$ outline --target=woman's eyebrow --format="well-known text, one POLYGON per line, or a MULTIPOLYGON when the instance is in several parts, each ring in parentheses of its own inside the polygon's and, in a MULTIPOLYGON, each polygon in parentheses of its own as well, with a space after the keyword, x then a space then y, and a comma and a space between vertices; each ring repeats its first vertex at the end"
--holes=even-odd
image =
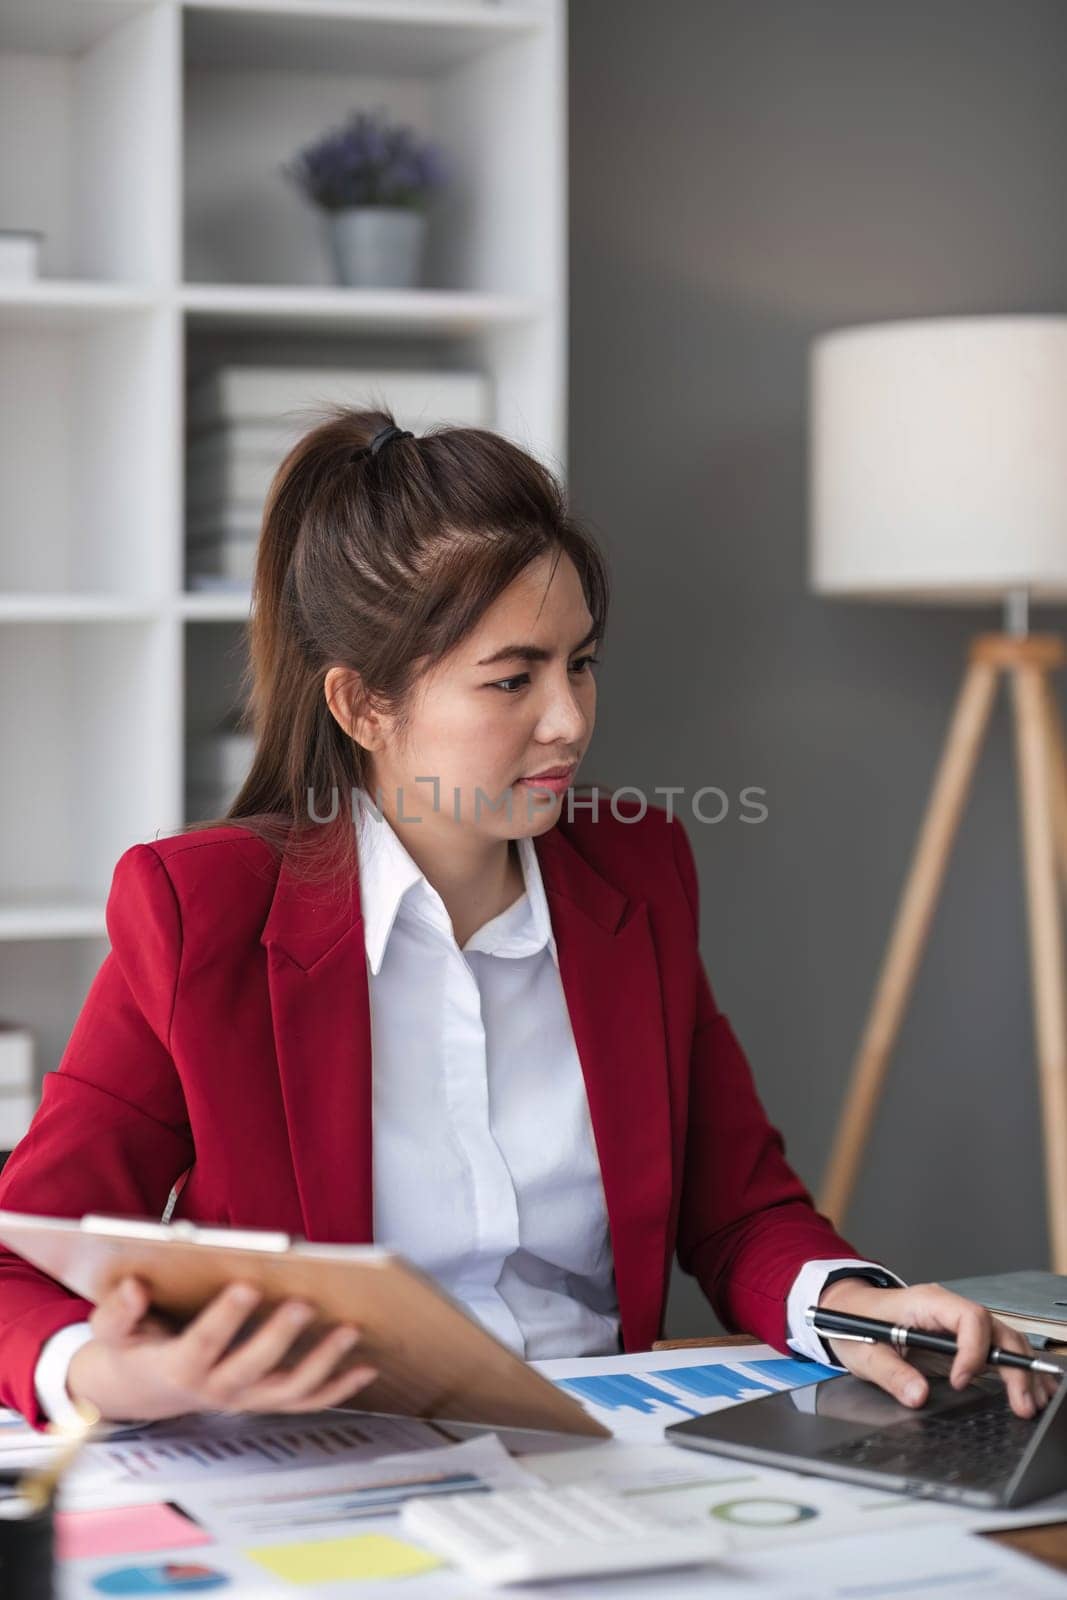
MULTIPOLYGON (((541 662, 551 660, 554 653, 542 647, 530 644, 510 644, 479 661, 476 665, 483 666, 493 664, 502 660, 519 659, 529 662, 541 662)), ((594 626, 575 646, 571 654, 597 639, 599 630, 594 626)))

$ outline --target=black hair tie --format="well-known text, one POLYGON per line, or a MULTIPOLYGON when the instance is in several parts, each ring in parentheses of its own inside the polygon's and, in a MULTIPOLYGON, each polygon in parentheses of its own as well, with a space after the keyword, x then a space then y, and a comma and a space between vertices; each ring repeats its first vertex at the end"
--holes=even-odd
POLYGON ((410 430, 403 430, 393 424, 379 431, 375 436, 370 445, 371 453, 376 455, 384 445, 394 439, 409 437, 415 437, 410 430))
POLYGON ((348 460, 354 461, 369 452, 376 456, 383 446, 395 439, 415 437, 411 430, 403 430, 394 425, 388 425, 377 432, 369 446, 360 447, 353 451, 348 460))

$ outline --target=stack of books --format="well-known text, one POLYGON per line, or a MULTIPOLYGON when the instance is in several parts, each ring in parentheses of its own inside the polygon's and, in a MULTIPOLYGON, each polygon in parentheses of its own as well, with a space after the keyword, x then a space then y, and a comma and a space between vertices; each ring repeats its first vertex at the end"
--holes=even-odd
POLYGON ((187 583, 190 588, 247 588, 252 578, 265 501, 274 473, 293 443, 321 419, 321 407, 334 404, 373 409, 389 408, 400 426, 418 433, 435 424, 491 427, 492 399, 489 378, 482 372, 274 366, 227 364, 208 373, 192 384, 187 401, 186 480, 187 583))

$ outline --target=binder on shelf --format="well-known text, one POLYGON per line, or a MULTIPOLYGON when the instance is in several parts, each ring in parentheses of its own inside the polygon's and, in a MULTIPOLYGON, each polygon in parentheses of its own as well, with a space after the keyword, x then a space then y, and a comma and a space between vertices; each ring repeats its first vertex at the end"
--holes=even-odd
POLYGON ((367 407, 384 397, 401 425, 417 431, 439 421, 465 426, 491 426, 492 409, 489 376, 479 371, 405 370, 363 367, 267 366, 234 363, 222 365, 196 379, 189 389, 186 424, 190 432, 226 423, 254 421, 271 425, 282 449, 308 427, 306 417, 292 414, 323 403, 367 407))
POLYGON ((238 785, 243 782, 251 765, 255 744, 255 736, 250 732, 226 729, 196 737, 190 741, 187 756, 187 775, 190 781, 207 785, 238 785))
POLYGON ((222 537, 239 539, 246 538, 257 539, 261 530, 262 506, 238 506, 230 505, 198 512, 190 511, 187 516, 186 527, 190 542, 213 542, 222 537))
POLYGON ((270 366, 227 363, 200 377, 190 388, 187 410, 186 471, 186 548, 190 587, 203 578, 245 586, 252 580, 265 500, 275 471, 292 445, 317 420, 316 407, 335 403, 368 407, 387 404, 401 425, 417 432, 437 422, 466 426, 490 426, 492 410, 489 380, 480 372, 425 370, 400 372, 389 369, 270 366))
POLYGON ((252 580, 258 544, 258 536, 254 538, 222 538, 191 543, 189 547, 190 583, 194 585, 199 578, 213 580, 204 587, 218 587, 224 584, 227 588, 239 593, 247 590, 252 580))
POLYGON ((194 736, 189 741, 186 754, 186 793, 187 809, 203 816, 221 814, 229 808, 245 780, 252 762, 255 746, 254 733, 225 724, 211 731, 194 736))

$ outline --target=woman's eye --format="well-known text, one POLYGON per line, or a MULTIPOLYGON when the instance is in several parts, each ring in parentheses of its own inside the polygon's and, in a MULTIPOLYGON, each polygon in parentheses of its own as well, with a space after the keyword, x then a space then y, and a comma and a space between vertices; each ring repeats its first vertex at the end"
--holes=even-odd
MULTIPOLYGON (((529 682, 529 674, 523 674, 512 678, 498 681, 488 686, 498 688, 507 693, 516 693, 517 689, 529 682)), ((599 658, 594 655, 587 655, 576 660, 572 665, 571 670, 581 674, 587 666, 598 663, 599 658)))

